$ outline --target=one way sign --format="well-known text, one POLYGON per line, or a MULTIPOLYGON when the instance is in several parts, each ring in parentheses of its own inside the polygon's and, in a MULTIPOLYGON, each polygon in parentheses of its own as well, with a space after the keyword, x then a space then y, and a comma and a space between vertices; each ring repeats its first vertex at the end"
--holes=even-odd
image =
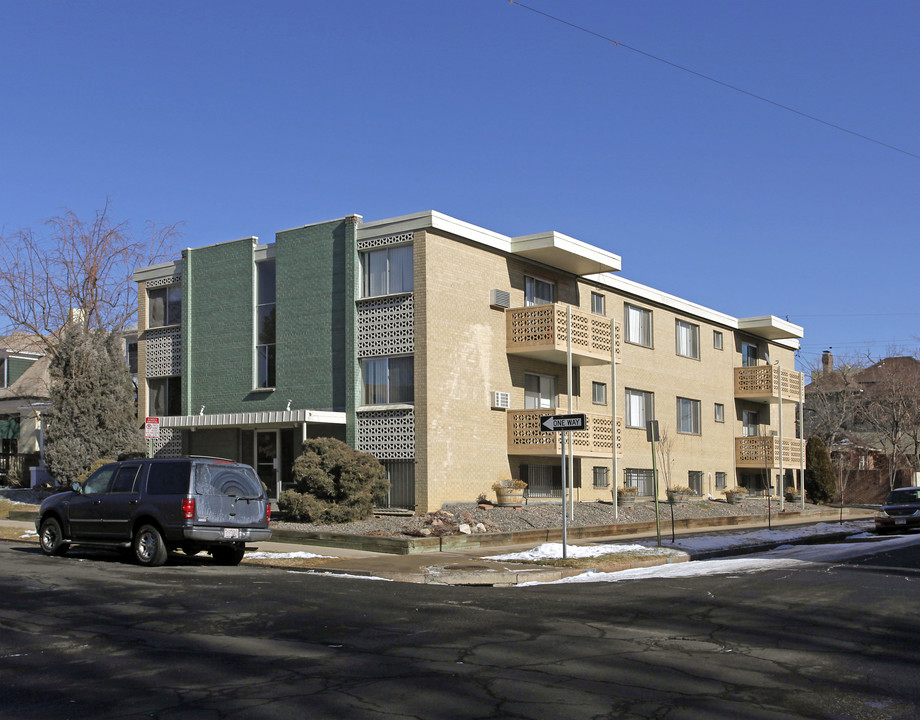
POLYGON ((544 415, 540 416, 540 426, 542 431, 586 430, 586 416, 583 414, 557 415, 544 415))

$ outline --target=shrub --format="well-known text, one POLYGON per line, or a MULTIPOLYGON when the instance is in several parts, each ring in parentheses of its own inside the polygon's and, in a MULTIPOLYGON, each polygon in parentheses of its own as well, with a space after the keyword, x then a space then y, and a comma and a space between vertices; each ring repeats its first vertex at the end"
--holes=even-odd
POLYGON ((366 519, 372 515, 375 503, 385 498, 389 485, 385 468, 375 457, 355 450, 343 442, 333 438, 317 438, 306 441, 302 455, 295 459, 293 466, 294 488, 282 492, 279 498, 279 507, 291 520, 321 523, 335 523, 366 519))
POLYGON ((827 447, 821 438, 817 436, 813 436, 807 440, 806 450, 805 489, 808 496, 816 503, 826 502, 833 498, 835 487, 835 476, 827 447))

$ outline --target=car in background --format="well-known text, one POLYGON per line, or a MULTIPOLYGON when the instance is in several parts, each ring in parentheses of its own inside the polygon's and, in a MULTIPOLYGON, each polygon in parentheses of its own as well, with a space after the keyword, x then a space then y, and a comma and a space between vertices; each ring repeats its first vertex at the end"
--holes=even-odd
POLYGON ((903 531, 920 528, 920 486, 914 486, 895 489, 891 491, 885 502, 878 510, 875 517, 875 531, 880 534, 903 531))
POLYGON ((218 564, 235 565, 242 560, 247 542, 268 540, 272 535, 269 526, 270 508, 264 488, 252 467, 231 461, 209 458, 175 458, 171 459, 138 459, 109 463, 96 470, 84 483, 74 483, 71 490, 51 496, 42 503, 36 521, 42 551, 48 555, 64 555, 71 545, 128 549, 138 563, 145 566, 164 565, 170 551, 180 549, 190 556, 206 550, 218 564))

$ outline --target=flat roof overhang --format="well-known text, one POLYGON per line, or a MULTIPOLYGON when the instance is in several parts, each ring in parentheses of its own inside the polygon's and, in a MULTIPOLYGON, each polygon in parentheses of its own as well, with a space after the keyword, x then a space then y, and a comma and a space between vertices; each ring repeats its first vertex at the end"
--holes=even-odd
POLYGON ((578 276, 617 271, 621 271, 621 258, 617 255, 557 232, 553 231, 537 234, 511 238, 511 253, 566 271, 578 276))
POLYGON ((770 340, 783 340, 804 338, 804 331, 802 327, 774 316, 766 316, 738 319, 738 329, 751 333, 770 340))
POLYGON ((276 427, 298 425, 303 423, 314 424, 346 424, 346 413, 341 412, 298 409, 298 410, 205 414, 181 416, 165 416, 160 418, 160 426, 179 429, 254 427, 276 427))

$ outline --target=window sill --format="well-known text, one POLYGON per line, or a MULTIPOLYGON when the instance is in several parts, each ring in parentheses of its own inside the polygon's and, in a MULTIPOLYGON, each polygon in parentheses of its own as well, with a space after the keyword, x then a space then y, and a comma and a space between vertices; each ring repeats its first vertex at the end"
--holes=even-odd
POLYGON ((366 412, 392 410, 407 410, 414 409, 414 404, 398 403, 393 403, 391 404, 367 405, 361 405, 356 408, 356 412, 366 412))
POLYGON ((173 329, 177 329, 181 327, 181 323, 172 323, 174 324, 156 325, 148 325, 144 330, 156 330, 173 329))
POLYGON ((273 393, 277 389, 273 386, 271 387, 256 387, 251 390, 252 393, 273 393))

